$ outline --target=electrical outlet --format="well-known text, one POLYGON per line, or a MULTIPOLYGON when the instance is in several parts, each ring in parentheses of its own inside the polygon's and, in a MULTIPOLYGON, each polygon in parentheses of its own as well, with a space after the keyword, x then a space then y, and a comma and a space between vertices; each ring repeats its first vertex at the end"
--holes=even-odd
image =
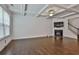
POLYGON ((6 44, 6 39, 5 42, 6 44))

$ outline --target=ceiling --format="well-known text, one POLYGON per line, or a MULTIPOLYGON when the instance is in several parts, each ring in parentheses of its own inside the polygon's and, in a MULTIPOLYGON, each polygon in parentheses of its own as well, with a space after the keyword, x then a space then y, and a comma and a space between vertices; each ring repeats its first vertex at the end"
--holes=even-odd
POLYGON ((77 4, 11 4, 7 6, 9 7, 9 9, 16 14, 19 14, 24 15, 24 14, 28 15, 35 16, 48 17, 48 11, 50 10, 54 10, 54 14, 53 17, 63 17, 61 18, 66 17, 77 15, 79 14, 79 5, 77 4), (26 9, 26 10, 25 11, 25 9, 26 9))
POLYGON ((77 4, 50 4, 44 9, 42 9, 44 10, 40 12, 38 16, 47 17, 48 15, 48 11, 50 10, 54 10, 54 16, 53 14, 52 19, 53 17, 64 18, 71 17, 72 15, 72 17, 76 15, 79 15, 79 5, 77 4))
POLYGON ((22 15, 26 14, 27 15, 32 15, 33 16, 37 14, 45 5, 46 4, 9 4, 8 7, 14 14, 18 14, 22 15))

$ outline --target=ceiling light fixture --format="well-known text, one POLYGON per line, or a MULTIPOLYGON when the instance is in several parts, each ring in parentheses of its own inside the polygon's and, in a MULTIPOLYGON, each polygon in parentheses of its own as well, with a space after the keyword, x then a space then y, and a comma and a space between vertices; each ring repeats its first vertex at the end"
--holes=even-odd
POLYGON ((50 15, 49 13, 49 16, 53 16, 52 12, 50 15))
POLYGON ((54 14, 54 10, 49 10, 48 13, 49 11, 49 16, 53 16, 54 14))

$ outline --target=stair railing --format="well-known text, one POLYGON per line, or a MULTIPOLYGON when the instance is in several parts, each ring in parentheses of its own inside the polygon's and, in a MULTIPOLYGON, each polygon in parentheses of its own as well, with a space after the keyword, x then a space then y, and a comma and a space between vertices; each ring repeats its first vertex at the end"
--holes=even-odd
POLYGON ((72 31, 73 33, 77 35, 77 39, 79 40, 79 28, 73 25, 70 21, 69 19, 68 22, 68 29, 72 31))

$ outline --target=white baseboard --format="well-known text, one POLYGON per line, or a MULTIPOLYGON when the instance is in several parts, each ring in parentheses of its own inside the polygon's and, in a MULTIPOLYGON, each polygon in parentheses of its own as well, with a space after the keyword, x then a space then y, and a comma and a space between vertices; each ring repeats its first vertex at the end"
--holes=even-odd
POLYGON ((19 37, 15 38, 17 37, 13 38, 13 40, 24 39, 33 38, 44 37, 51 37, 47 35, 39 35, 41 36, 36 36, 24 37, 19 37))
MULTIPOLYGON (((33 38, 37 38, 46 37, 55 37, 52 35, 49 36, 45 35, 41 35, 39 36, 35 36, 25 37, 21 37, 13 38, 13 40, 25 39, 33 38)), ((78 39, 73 37, 64 36, 64 38, 67 37, 65 38, 69 38, 78 39)))

